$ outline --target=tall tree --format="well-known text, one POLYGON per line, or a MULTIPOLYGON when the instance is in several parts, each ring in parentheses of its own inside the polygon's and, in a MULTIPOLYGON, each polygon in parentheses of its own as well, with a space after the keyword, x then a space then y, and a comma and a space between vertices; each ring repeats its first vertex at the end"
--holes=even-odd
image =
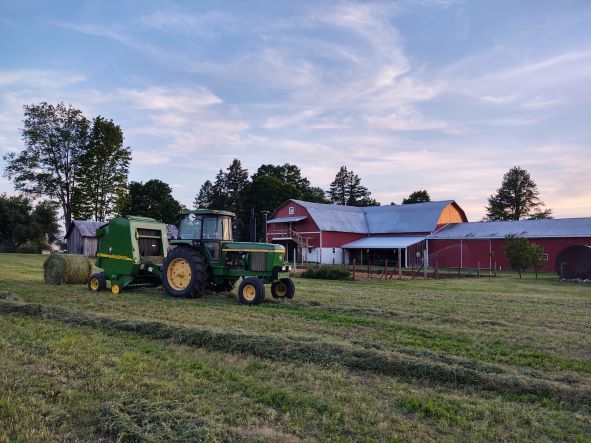
POLYGON ((225 181, 228 199, 229 209, 237 214, 241 214, 244 209, 243 199, 243 194, 248 184, 248 170, 242 167, 240 160, 234 159, 227 169, 227 173, 225 175, 225 181))
POLYGON ((63 103, 56 104, 56 106, 43 102, 36 105, 24 105, 24 129, 21 131, 26 148, 19 153, 10 153, 3 157, 7 164, 3 174, 14 182, 15 189, 36 196, 45 196, 60 203, 63 212, 66 231, 70 226, 74 209, 71 201, 76 190, 81 157, 86 151, 88 143, 88 133, 89 123, 81 111, 63 103))
POLYGON ((352 171, 348 171, 345 166, 341 166, 340 171, 336 174, 335 179, 331 184, 328 193, 331 202, 338 204, 350 206, 375 206, 380 204, 372 198, 370 193, 365 186, 361 185, 361 180, 359 176, 352 171))
POLYGON ((176 215, 182 210, 182 206, 172 195, 172 189, 168 184, 156 179, 152 179, 144 183, 140 182, 131 182, 129 186, 129 193, 128 198, 121 211, 123 215, 130 215, 150 217, 169 224, 176 224, 176 215))
POLYGON ((92 219, 98 221, 104 221, 114 213, 127 191, 128 172, 131 159, 131 148, 123 146, 124 138, 121 128, 112 121, 99 116, 94 118, 87 151, 80 158, 80 167, 78 171, 78 184, 75 190, 73 199, 74 203, 73 217, 81 219, 92 219))
POLYGON ((410 204, 419 203, 430 202, 431 200, 429 195, 427 191, 425 190, 418 190, 420 191, 415 191, 410 194, 408 198, 403 199, 402 204, 410 204))
POLYGON ((195 198, 193 203, 194 209, 203 209, 205 208, 216 209, 214 205, 214 186, 210 180, 206 180, 201 187, 198 194, 195 198))
POLYGON ((528 171, 517 166, 511 168, 508 172, 504 174, 501 186, 497 191, 495 195, 490 195, 486 209, 487 213, 485 219, 491 221, 498 220, 543 219, 552 218, 552 209, 543 209, 544 203, 540 200, 537 186, 531 177, 528 171))

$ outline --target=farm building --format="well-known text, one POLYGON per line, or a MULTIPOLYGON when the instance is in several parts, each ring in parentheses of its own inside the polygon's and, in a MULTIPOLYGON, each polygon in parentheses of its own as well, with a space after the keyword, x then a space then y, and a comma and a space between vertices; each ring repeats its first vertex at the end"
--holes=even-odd
MULTIPOLYGON (((81 254, 90 257, 94 257, 95 256, 98 243, 96 236, 96 232, 97 228, 105 224, 105 222, 74 220, 71 225, 65 237, 67 244, 67 251, 71 254, 81 254)), ((178 235, 178 230, 176 226, 167 224, 167 228, 168 240, 176 239, 178 235)))
POLYGON ((460 268, 490 268, 509 269, 510 267, 504 253, 504 240, 507 235, 514 235, 526 238, 538 244, 543 248, 545 262, 544 271, 554 271, 556 258, 561 251, 568 246, 575 245, 591 245, 591 218, 567 218, 565 219, 531 220, 463 223, 447 225, 427 237, 427 245, 430 266, 460 268))
POLYGON ((67 243, 67 251, 71 254, 81 254, 90 257, 95 257, 97 246, 96 229, 105 223, 105 222, 74 220, 71 224, 65 236, 65 239, 67 243))
POLYGON ((391 263, 396 263, 400 257, 403 266, 414 266, 421 260, 427 236, 446 224, 467 222, 465 212, 452 200, 413 204, 366 207, 359 207, 314 203, 297 200, 289 200, 274 211, 272 217, 267 223, 267 241, 283 244, 288 252, 290 260, 317 262, 327 264, 351 263, 354 257, 359 264, 367 263, 368 259, 377 264, 387 260, 391 263))

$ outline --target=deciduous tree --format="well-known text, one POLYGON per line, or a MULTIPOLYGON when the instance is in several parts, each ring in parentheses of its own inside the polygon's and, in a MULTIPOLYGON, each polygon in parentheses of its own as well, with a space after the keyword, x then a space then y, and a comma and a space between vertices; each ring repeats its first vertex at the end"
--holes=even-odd
POLYGON ((126 202, 122 209, 122 215, 130 215, 150 217, 169 224, 176 224, 176 215, 182 210, 182 206, 172 195, 172 188, 166 183, 157 179, 151 179, 144 183, 140 182, 131 182, 129 186, 129 194, 126 202))
POLYGON ((66 230, 69 228, 74 210, 72 200, 76 190, 81 158, 85 153, 88 145, 89 123, 81 111, 63 103, 54 106, 45 102, 35 105, 24 105, 24 129, 21 131, 26 148, 19 153, 10 153, 3 157, 7 164, 4 173, 13 183, 16 190, 36 196, 44 196, 60 203, 63 212, 66 230))
POLYGON ((78 182, 74 194, 74 203, 73 214, 76 219, 92 219, 98 221, 104 221, 116 211, 127 191, 129 166, 131 159, 131 148, 123 146, 124 138, 121 128, 112 121, 99 116, 94 119, 87 149, 80 159, 80 167, 78 171, 78 182))
POLYGON ((429 195, 427 191, 425 190, 418 190, 420 191, 415 191, 410 194, 408 198, 403 199, 402 204, 410 204, 419 203, 430 202, 431 200, 429 195))

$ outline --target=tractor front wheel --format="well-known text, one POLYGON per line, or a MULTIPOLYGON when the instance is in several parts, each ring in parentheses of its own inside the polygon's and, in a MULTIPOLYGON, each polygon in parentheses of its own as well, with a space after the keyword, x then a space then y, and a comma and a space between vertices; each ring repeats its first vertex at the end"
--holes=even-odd
POLYGON ((164 262, 162 269, 162 283, 165 290, 169 295, 180 297, 199 297, 203 295, 207 284, 207 273, 205 264, 200 254, 195 250, 189 247, 177 247, 169 253, 164 262))
POLYGON ((259 278, 253 277, 248 277, 242 281, 239 287, 238 292, 239 299, 241 303, 250 305, 262 303, 265 299, 265 290, 263 282, 259 278))
POLYGON ((278 281, 273 282, 271 285, 271 291, 273 298, 285 298, 292 299, 295 294, 295 285, 290 278, 285 278, 278 281))
POLYGON ((93 292, 97 292, 102 291, 106 289, 106 278, 103 274, 97 273, 91 275, 88 281, 88 289, 93 292))

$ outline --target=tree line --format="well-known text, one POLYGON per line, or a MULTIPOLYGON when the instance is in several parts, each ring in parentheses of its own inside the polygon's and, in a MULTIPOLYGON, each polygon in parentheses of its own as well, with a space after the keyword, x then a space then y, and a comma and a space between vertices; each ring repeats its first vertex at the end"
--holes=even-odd
MULTIPOLYGON (((4 174, 23 195, 16 197, 2 197, 0 208, 0 233, 17 232, 9 224, 25 224, 28 228, 18 234, 3 234, 5 248, 16 248, 23 244, 39 241, 38 211, 45 211, 50 227, 57 218, 57 207, 62 209, 65 231, 69 229, 73 219, 90 219, 103 222, 115 215, 141 215, 161 220, 166 223, 175 223, 177 214, 184 206, 172 196, 172 188, 166 183, 158 179, 129 183, 128 176, 132 155, 131 147, 125 147, 122 129, 110 119, 100 116, 88 118, 78 109, 63 103, 55 105, 44 102, 24 106, 24 127, 21 132, 25 147, 21 152, 6 154, 3 158, 6 163, 4 174)), ((288 199, 353 206, 372 206, 379 205, 356 173, 343 165, 337 172, 327 191, 311 184, 297 165, 288 163, 281 165, 263 164, 250 176, 239 159, 234 159, 225 170, 220 169, 214 179, 203 182, 193 202, 195 208, 227 209, 237 214, 237 232, 241 238, 247 238, 251 210, 257 215, 264 210, 272 211, 288 199)), ((550 218, 553 211, 544 208, 536 185, 527 170, 515 166, 505 174, 500 188, 488 200, 485 220, 517 220, 525 218, 550 218)), ((417 190, 403 200, 403 204, 430 202, 428 190, 417 190)), ((55 236, 54 231, 46 227, 44 232, 45 244, 55 236)), ((262 232, 261 220, 257 229, 262 232)))

